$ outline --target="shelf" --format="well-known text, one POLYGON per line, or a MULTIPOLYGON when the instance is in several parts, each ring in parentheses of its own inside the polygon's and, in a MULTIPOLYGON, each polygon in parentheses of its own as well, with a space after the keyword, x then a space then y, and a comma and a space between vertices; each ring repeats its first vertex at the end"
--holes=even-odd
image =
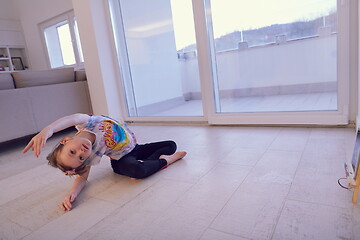
MULTIPOLYGON (((26 53, 25 46, 7 45, 3 45, 1 46, 0 47, 0 67, 8 67, 10 68, 10 72, 16 71, 20 71, 28 69, 28 63, 26 53)), ((1 72, 9 72, 7 71, 0 71, 1 72)))

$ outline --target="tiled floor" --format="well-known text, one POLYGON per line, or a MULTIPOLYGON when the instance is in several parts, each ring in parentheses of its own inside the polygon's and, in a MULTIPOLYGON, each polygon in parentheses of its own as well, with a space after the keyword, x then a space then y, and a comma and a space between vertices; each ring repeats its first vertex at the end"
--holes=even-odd
MULTIPOLYGON (((220 100, 220 112, 225 113, 230 113, 267 112, 276 112, 299 111, 326 111, 337 110, 337 92, 324 92, 322 93, 294 94, 284 95, 257 96, 236 98, 224 98, 220 100)), ((168 110, 158 111, 158 109, 154 109, 154 113, 150 116, 203 116, 202 105, 201 100, 191 100, 185 102, 182 104, 175 107, 173 105, 168 110)))
POLYGON ((40 159, 36 159, 30 154, 22 155, 21 150, 24 146, 24 140, 0 145, 0 239, 90 239, 183 240, 198 239, 202 240, 285 239, 316 239, 321 240, 344 239, 360 240, 360 203, 354 206, 351 202, 352 193, 338 186, 337 179, 344 176, 343 161, 351 157, 355 134, 353 129, 347 128, 226 127, 192 126, 131 126, 137 135, 139 142, 173 139, 178 143, 179 149, 188 151, 188 155, 182 160, 144 180, 136 180, 114 174, 106 158, 100 165, 92 168, 88 185, 77 199, 75 208, 69 212, 63 212, 58 206, 65 194, 69 190, 73 180, 65 176, 59 171, 48 166, 44 157, 63 134, 57 135, 49 141, 40 159))

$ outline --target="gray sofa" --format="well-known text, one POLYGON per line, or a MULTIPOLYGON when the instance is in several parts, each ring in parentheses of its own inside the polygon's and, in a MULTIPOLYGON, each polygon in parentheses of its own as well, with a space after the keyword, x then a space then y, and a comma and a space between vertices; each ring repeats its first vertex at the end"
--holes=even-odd
POLYGON ((44 127, 59 118, 68 115, 79 112, 86 113, 92 113, 91 105, 85 72, 83 71, 76 71, 72 68, 59 69, 42 71, 24 71, 9 73, 0 73, 0 142, 2 142, 37 133, 44 127))

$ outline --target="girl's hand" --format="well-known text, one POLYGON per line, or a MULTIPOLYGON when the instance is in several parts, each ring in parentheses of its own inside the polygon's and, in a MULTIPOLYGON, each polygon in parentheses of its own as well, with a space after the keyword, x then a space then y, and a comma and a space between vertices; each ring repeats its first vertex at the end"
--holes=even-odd
POLYGON ((76 198, 81 191, 84 187, 86 183, 90 170, 90 166, 86 166, 85 169, 86 171, 83 173, 77 176, 74 182, 69 194, 65 197, 61 205, 61 208, 65 211, 70 211, 72 207, 72 203, 76 200, 76 198))
POLYGON ((51 128, 46 127, 40 132, 32 138, 25 148, 24 148, 22 152, 25 153, 31 148, 34 153, 34 154, 37 158, 40 154, 42 148, 44 147, 47 140, 49 138, 53 135, 53 132, 51 128))
POLYGON ((76 200, 76 194, 72 193, 65 197, 61 205, 62 210, 66 211, 70 211, 72 207, 72 203, 76 200))

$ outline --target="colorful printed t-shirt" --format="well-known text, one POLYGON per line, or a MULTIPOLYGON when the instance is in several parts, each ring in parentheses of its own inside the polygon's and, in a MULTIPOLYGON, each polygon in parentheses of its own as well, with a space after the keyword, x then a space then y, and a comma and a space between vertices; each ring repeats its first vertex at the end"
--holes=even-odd
POLYGON ((98 116, 91 116, 88 122, 82 125, 75 126, 78 131, 87 131, 92 133, 97 137, 92 147, 92 152, 89 158, 85 162, 86 165, 95 165, 99 163, 103 155, 105 155, 113 159, 119 159, 133 150, 136 144, 136 140, 135 136, 125 123, 120 123, 106 116, 100 115, 98 116))

